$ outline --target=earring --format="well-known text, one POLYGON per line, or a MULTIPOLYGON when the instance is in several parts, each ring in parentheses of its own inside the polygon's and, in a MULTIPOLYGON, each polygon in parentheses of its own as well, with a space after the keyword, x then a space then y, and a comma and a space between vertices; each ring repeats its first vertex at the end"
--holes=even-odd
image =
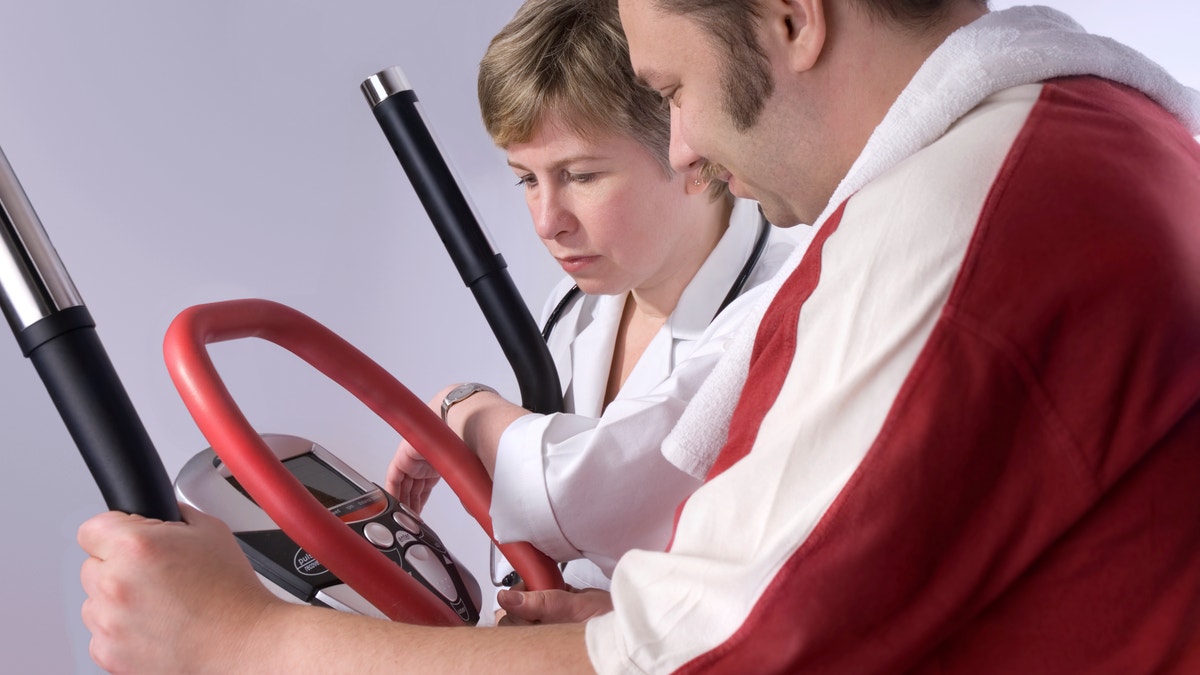
POLYGON ((703 182, 699 179, 695 179, 692 183, 696 186, 700 186, 702 183, 703 182))

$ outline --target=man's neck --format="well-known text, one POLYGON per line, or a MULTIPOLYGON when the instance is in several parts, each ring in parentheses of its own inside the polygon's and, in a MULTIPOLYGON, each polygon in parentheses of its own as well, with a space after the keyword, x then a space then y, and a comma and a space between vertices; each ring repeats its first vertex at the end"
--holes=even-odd
POLYGON ((844 176, 862 151, 871 135, 919 69, 950 34, 986 13, 987 9, 976 2, 955 2, 938 23, 923 30, 907 29, 864 14, 849 3, 827 3, 833 13, 831 20, 854 25, 831 36, 822 58, 827 58, 832 66, 825 71, 826 91, 836 92, 829 102, 827 114, 839 117, 842 122, 829 128, 842 130, 835 142, 840 149, 841 162, 837 169, 838 176, 844 176))

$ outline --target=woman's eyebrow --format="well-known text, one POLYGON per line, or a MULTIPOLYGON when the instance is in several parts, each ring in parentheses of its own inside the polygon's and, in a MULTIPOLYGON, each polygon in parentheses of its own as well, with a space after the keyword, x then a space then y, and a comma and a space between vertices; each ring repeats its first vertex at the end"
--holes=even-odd
MULTIPOLYGON (((547 168, 551 171, 557 171, 574 163, 582 161, 602 160, 607 158, 599 155, 586 154, 573 155, 554 162, 547 168)), ((518 162, 508 158, 507 163, 511 168, 527 171, 531 170, 518 162)))

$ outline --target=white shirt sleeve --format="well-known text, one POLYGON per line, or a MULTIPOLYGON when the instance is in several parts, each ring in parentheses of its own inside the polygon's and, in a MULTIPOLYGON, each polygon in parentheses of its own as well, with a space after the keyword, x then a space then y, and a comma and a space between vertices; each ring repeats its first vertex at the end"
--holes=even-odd
POLYGON ((705 354, 695 354, 673 372, 670 379, 644 396, 614 400, 600 418, 570 414, 528 415, 517 420, 502 435, 495 474, 492 513, 495 534, 501 542, 525 540, 558 561, 586 557, 609 575, 618 557, 631 548, 664 549, 670 535, 674 509, 701 483, 668 463, 659 450, 661 440, 676 421, 687 400, 719 356, 719 347, 712 344, 705 354))

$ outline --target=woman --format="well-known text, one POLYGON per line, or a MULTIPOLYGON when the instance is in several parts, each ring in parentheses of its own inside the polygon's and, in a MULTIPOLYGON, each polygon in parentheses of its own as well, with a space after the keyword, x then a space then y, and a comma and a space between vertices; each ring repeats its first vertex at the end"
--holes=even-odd
MULTIPOLYGON (((432 402, 453 430, 476 452, 495 480, 491 516, 498 541, 527 541, 566 566, 563 575, 571 586, 606 588, 615 560, 632 548, 665 548, 676 508, 700 483, 662 458, 658 447, 720 356, 758 284, 770 277, 791 251, 794 243, 762 220, 754 203, 736 200, 698 164, 685 173, 672 172, 668 161, 669 113, 657 94, 635 83, 614 2, 603 0, 528 0, 492 42, 479 67, 479 96, 484 122, 495 143, 503 149, 526 199, 537 235, 569 276, 552 293, 543 312, 548 342, 564 390, 565 413, 534 415, 480 384, 446 387, 432 402)), ((403 442, 389 468, 386 487, 409 506, 420 509, 438 477, 411 446, 403 442)))

